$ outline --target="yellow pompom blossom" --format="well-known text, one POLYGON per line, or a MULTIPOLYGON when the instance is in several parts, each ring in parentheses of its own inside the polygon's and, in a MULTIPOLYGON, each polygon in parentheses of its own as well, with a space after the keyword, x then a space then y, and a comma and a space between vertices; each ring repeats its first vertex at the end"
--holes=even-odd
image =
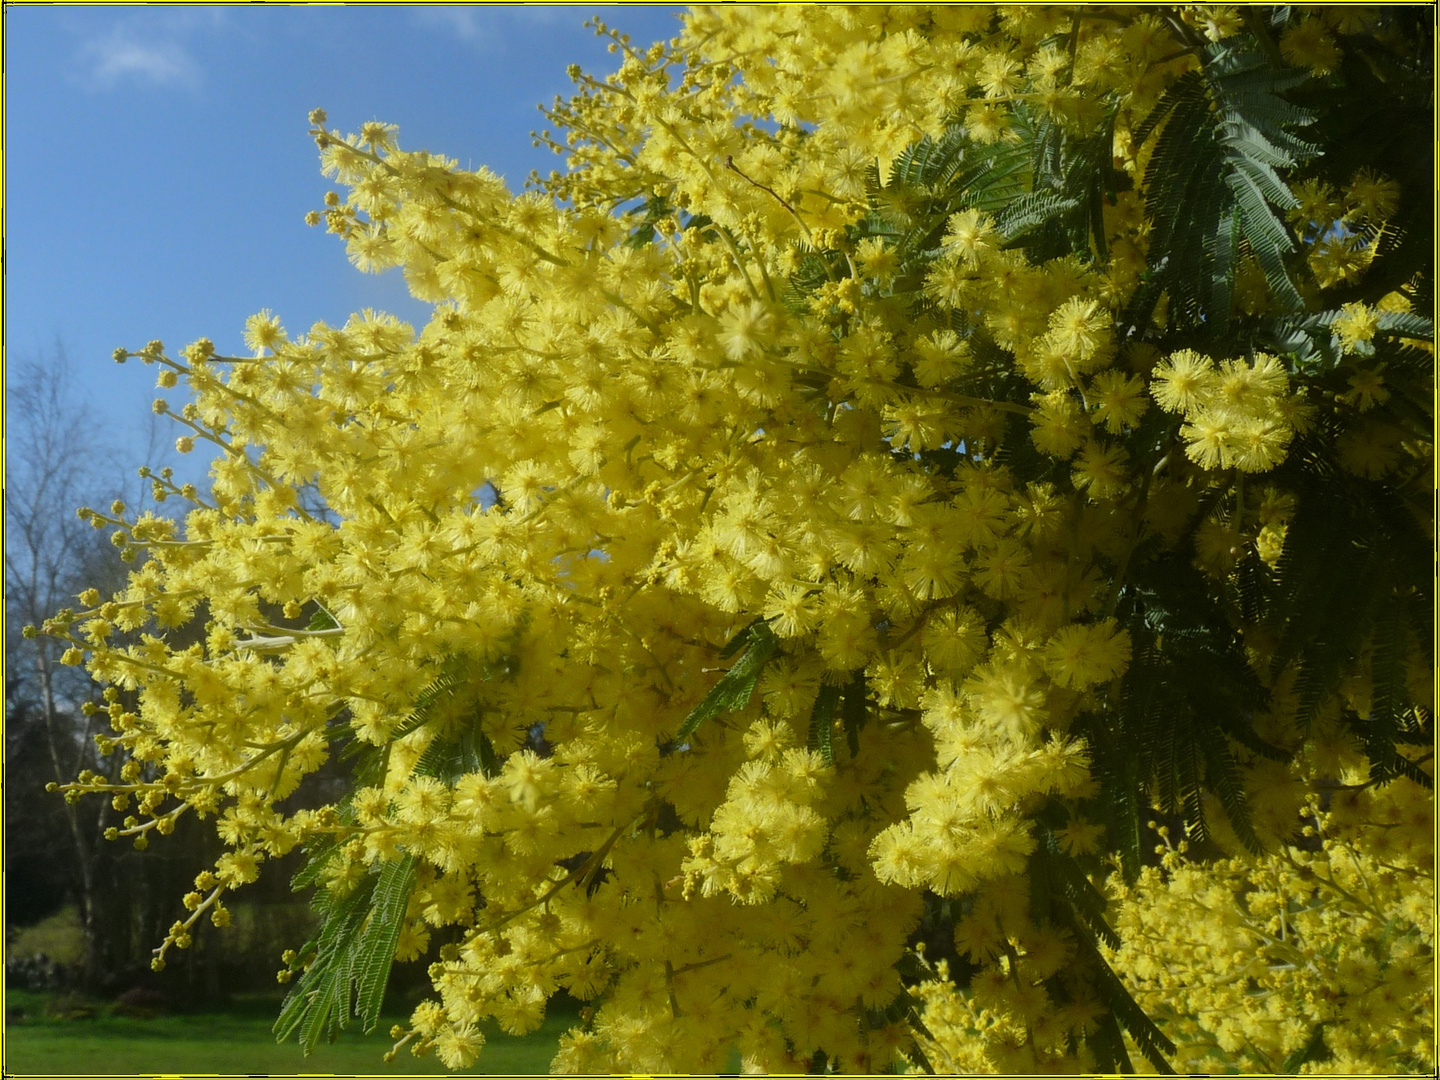
POLYGON ((1287 62, 1296 66, 1309 68, 1317 74, 1325 74, 1337 67, 1342 55, 1323 21, 1316 17, 1295 22, 1287 28, 1280 41, 1281 52, 1287 62))
MULTIPOLYGON (((1186 1073, 1328 1074, 1419 1073, 1435 1071, 1435 898, 1432 800, 1429 791, 1407 780, 1380 789, 1357 785, 1313 793, 1304 806, 1303 838, 1262 859, 1246 855, 1236 843, 1230 856, 1199 861, 1162 826, 1159 865, 1143 869, 1133 887, 1112 878, 1112 912, 1123 946, 1100 948, 1175 1045, 1174 1069, 1186 1073)), ((918 988, 928 1035, 921 1047, 937 1073, 1026 1073, 1044 1069, 1030 1047, 1040 1044, 1024 996, 1064 960, 1067 943, 1033 931, 1014 939, 1001 967, 1009 977, 959 992, 943 959, 918 988)), ((964 926, 962 946, 983 950, 985 935, 964 926)), ((1144 1057, 1132 1042, 1128 1053, 1143 1067, 1144 1057)))
MULTIPOLYGON (((1317 422, 1346 432, 1339 459, 1358 477, 1414 479, 1432 445, 1390 408, 1406 374, 1371 357, 1389 333, 1425 334, 1391 307, 1354 302, 1329 323, 1345 366, 1318 378, 1311 358, 1169 334, 1164 300, 1131 315, 1151 282, 1153 111, 1247 25, 1242 10, 920 6, 696 8, 674 41, 643 48, 606 29, 620 66, 547 111, 568 168, 516 197, 494 173, 403 146, 393 126, 370 122, 348 137, 310 116, 324 172, 340 186, 314 213, 364 272, 396 267, 434 315, 419 329, 375 310, 290 335, 268 311, 246 322, 247 357, 223 357, 204 339, 174 356, 156 341, 137 354, 189 390, 180 444, 219 446, 209 492, 154 484, 189 503, 183 520, 86 511, 135 565, 126 587, 45 624, 103 684, 122 781, 82 775, 66 794, 103 790, 134 808, 114 834, 143 845, 188 813, 215 818, 228 851, 201 876, 155 962, 272 860, 302 846, 333 913, 378 898, 352 935, 402 959, 428 957, 435 991, 394 1038, 459 1070, 483 1061, 482 1021, 533 1032, 558 989, 592 1004, 553 1061, 562 1072, 718 1072, 737 1047, 747 1071, 878 1071, 920 1059, 953 1071, 1092 1071, 1115 1026, 1113 978, 1084 930, 1053 914, 1097 883, 1044 876, 1112 850, 1113 715, 1139 692, 1129 674, 1163 649, 1140 607, 1179 569, 1216 591, 1285 562, 1306 522, 1290 456, 1317 422), (1040 124, 1110 169, 1085 200, 1080 242, 1056 255, 1054 223, 945 194, 946 177, 1038 174, 1014 149, 1040 124), (904 984, 937 914, 971 971, 957 992, 937 959, 920 1028, 904 984), (286 800, 343 745, 355 784, 338 805, 296 810, 286 800), (169 635, 204 612, 204 634, 169 635)), ((1414 980, 1434 966, 1419 907, 1419 802, 1395 785, 1367 795, 1360 840, 1343 831, 1349 786, 1312 810, 1317 845, 1284 846, 1305 794, 1284 767, 1220 733, 1221 748, 1189 746, 1211 784, 1248 792, 1269 862, 1167 860, 1111 904, 1123 928, 1115 964, 1193 1062, 1211 1036, 1225 1063, 1270 1068, 1322 1021, 1353 1020, 1354 1038, 1327 1041, 1341 1063, 1424 1058, 1371 1037, 1416 1042, 1414 980), (1205 991, 1240 1027, 1188 1023, 1164 949, 1181 950, 1198 986, 1224 958, 1143 929, 1150 910, 1237 953, 1249 927, 1288 948, 1246 956, 1272 982, 1295 955, 1342 980, 1329 998, 1309 967, 1262 1002, 1241 983, 1205 991), (1365 954, 1387 919, 1411 920, 1365 954), (1310 900, 1272 899, 1297 880, 1310 900)), ((1377 634, 1344 662, 1339 685, 1296 690, 1298 645, 1207 593, 1257 705, 1262 739, 1314 764, 1306 781, 1331 782, 1348 768, 1341 721, 1382 715, 1414 736, 1433 709, 1433 688, 1417 675, 1392 692, 1418 643, 1377 634)), ((1398 190, 1367 172, 1342 193, 1316 180, 1290 217, 1314 274, 1306 293, 1364 278, 1398 190)), ((1315 15, 1280 40, 1277 56, 1318 72, 1351 30, 1315 15)), ((1236 319, 1276 313, 1268 268, 1237 269, 1236 319)), ((287 958, 281 981, 315 972, 315 955, 287 958)), ((1160 782, 1136 798, 1176 803, 1160 782)))
POLYGON ((1217 1073, 1227 1067, 1255 1073, 1357 1074, 1435 1071, 1435 894, 1432 798, 1430 792, 1407 779, 1376 789, 1363 784, 1321 789, 1305 803, 1302 841, 1261 860, 1238 854, 1204 864, 1187 857, 1187 842, 1165 840, 1161 867, 1145 869, 1133 888, 1115 883, 1116 927, 1124 943, 1113 955, 1116 970, 1136 988, 1136 998, 1176 1042, 1176 1071, 1217 1073))
POLYGON ((1234 468, 1244 472, 1265 472, 1282 462, 1297 427, 1303 423, 1303 402, 1291 398, 1285 368, 1273 357, 1261 354, 1251 363, 1233 359, 1218 367, 1208 358, 1186 351, 1173 355, 1155 369, 1152 391, 1158 404, 1168 411, 1183 414, 1186 423, 1182 430, 1188 456, 1204 468, 1234 468))
POLYGON ((1357 344, 1372 341, 1379 324, 1378 311, 1368 308, 1362 303, 1351 303, 1342 306, 1339 317, 1334 321, 1333 328, 1347 351, 1353 350, 1357 344))

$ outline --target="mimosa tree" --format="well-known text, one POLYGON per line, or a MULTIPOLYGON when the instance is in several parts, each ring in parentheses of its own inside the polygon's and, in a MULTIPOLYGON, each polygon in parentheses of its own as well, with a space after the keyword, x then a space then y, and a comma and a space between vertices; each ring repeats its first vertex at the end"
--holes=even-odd
POLYGON ((323 929, 284 960, 293 989, 276 1030, 311 1047, 354 1017, 375 1025, 392 959, 430 958, 435 992, 394 1038, 457 1069, 475 1062, 485 1017, 518 1034, 536 1028, 557 989, 594 1004, 554 1058, 557 1071, 719 1071, 734 1045, 753 1070, 1122 1070, 1139 1054, 1161 1069, 1433 1070, 1433 460, 1431 15, 1425 8, 1167 8, 932 6, 695 9, 675 42, 643 47, 605 28, 622 63, 547 112, 565 168, 516 196, 492 173, 401 146, 385 123, 345 136, 310 116, 325 172, 342 186, 315 213, 365 272, 397 267, 434 316, 419 330, 372 311, 292 337, 263 311, 246 326, 253 357, 218 357, 209 341, 129 352, 189 389, 181 447, 219 445, 209 493, 156 485, 187 505, 184 520, 87 511, 136 564, 125 592, 89 594, 44 627, 111 689, 109 751, 129 756, 119 785, 83 774, 66 795, 103 792, 131 814, 116 834, 142 847, 187 812, 214 817, 229 851, 197 878, 156 966, 274 858, 302 846, 323 929), (351 767, 354 786, 337 805, 296 811, 289 798, 333 755, 351 767), (166 629, 207 618, 204 646, 171 647, 166 629))

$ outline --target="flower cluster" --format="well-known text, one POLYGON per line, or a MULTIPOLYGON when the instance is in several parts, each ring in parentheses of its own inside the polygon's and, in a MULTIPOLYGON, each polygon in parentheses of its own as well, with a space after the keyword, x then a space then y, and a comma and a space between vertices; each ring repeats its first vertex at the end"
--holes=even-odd
POLYGON ((1201 863, 1186 857, 1187 844, 1162 833, 1162 867, 1145 869, 1133 888, 1116 882, 1117 928, 1125 944, 1112 955, 1116 967, 1136 988, 1136 997, 1177 1043, 1176 1070, 1207 1073, 1228 1066, 1259 1073, 1296 1072, 1344 1075, 1434 1071, 1436 1062, 1434 980, 1435 899, 1432 796, 1426 788, 1405 779, 1376 790, 1363 782, 1322 789, 1307 800, 1301 841, 1261 860, 1235 857, 1201 863))
MULTIPOLYGON (((414 873, 395 925, 394 956, 431 956, 436 996, 395 1032, 398 1044, 466 1069, 482 1048, 481 1021, 528 1032, 558 988, 595 1005, 560 1045, 559 1071, 716 1072, 737 1044, 747 1069, 873 1071, 921 1054, 900 972, 941 900, 972 973, 962 998, 927 989, 931 1056, 960 1070, 1090 1069, 1113 1004, 1100 955, 1053 918, 1038 864, 1096 857, 1111 836, 1097 756, 1128 670, 1155 649, 1120 606, 1130 571, 1146 558, 1197 564, 1223 585, 1252 553, 1272 568, 1286 549, 1297 498, 1279 469, 1316 414, 1380 434, 1349 452, 1361 476, 1421 469, 1430 445, 1376 416, 1388 393, 1371 346, 1404 294, 1332 319, 1350 388, 1337 397, 1284 355, 1200 353, 1165 340, 1164 317, 1130 320, 1155 232, 1145 201, 1153 143, 1143 125, 1160 99, 1243 23, 1236 10, 920 6, 697 9, 674 42, 643 49, 605 28, 621 66, 548 112, 569 168, 515 197, 494 174, 400 147, 394 127, 372 122, 348 137, 310 116, 325 172, 343 187, 308 217, 338 235, 361 271, 398 267, 434 317, 419 330, 373 310, 293 336, 267 311, 246 324, 247 357, 223 357, 204 339, 174 355, 157 341, 135 354, 193 399, 169 416, 220 452, 205 494, 154 476, 157 497, 186 501, 184 521, 85 511, 136 566, 125 589, 46 623, 107 688, 108 750, 127 759, 118 784, 87 776, 70 790, 109 792, 138 847, 188 812, 215 817, 229 851, 198 882, 156 963, 271 858, 305 847, 309 878, 336 909, 402 864, 414 873), (1113 165, 1114 192, 1096 191, 1074 251, 1024 247, 1019 179, 988 205, 947 204, 925 161, 952 146, 951 178, 973 154, 977 176, 1029 175, 1030 158, 1005 157, 1040 125, 1113 165), (286 805, 308 776, 336 757, 356 770, 346 799, 315 811, 286 805)), ((1174 866, 1119 896, 1124 945, 1114 958, 1159 1016, 1184 982, 1140 961, 1180 941, 1141 933, 1134 911, 1191 920, 1171 882, 1280 882, 1301 856, 1174 866)), ((1359 908, 1322 899, 1294 914, 1306 956, 1419 894, 1418 855, 1359 908)), ((1430 959, 1415 932, 1351 978, 1355 991, 1302 1014, 1327 1023, 1430 959)), ((1236 625, 1237 650, 1269 693, 1290 694, 1299 672, 1265 632, 1236 625)), ((1295 817, 1294 782, 1224 744, 1244 761, 1257 827, 1295 817)), ((1331 738, 1343 705, 1369 715, 1373 647, 1321 696, 1331 738)), ((1322 14, 1281 41, 1285 56, 1319 69, 1326 40, 1372 27, 1322 14)), ((1310 872, 1353 893, 1336 798, 1315 819, 1327 839, 1310 872)), ((1344 211, 1382 222, 1396 196, 1370 175, 1344 211)), ((1306 1036, 1289 1013, 1264 1029, 1262 1066, 1306 1036)), ((1278 312, 1262 273, 1234 291, 1236 313, 1278 312)), ((1291 712, 1262 734, 1299 755, 1315 749, 1291 712)), ((1402 704, 1418 728, 1434 691, 1415 678, 1402 704)), ((1422 825, 1413 799, 1394 823, 1409 846, 1422 825)), ((287 955, 282 982, 325 960, 287 955)), ((1298 224, 1308 255, 1334 237, 1298 224)), ((1202 1024, 1227 1054, 1242 1044, 1202 1024)))
POLYGON ((1186 440, 1186 455, 1206 469, 1233 468, 1245 472, 1265 472, 1282 462, 1291 438, 1302 423, 1307 406, 1288 395, 1288 380, 1283 366, 1274 357, 1262 355, 1249 364, 1239 360, 1228 361, 1218 370, 1212 360, 1187 350, 1174 354, 1155 369, 1151 391, 1157 403, 1166 411, 1183 415, 1186 422, 1180 433, 1186 440))

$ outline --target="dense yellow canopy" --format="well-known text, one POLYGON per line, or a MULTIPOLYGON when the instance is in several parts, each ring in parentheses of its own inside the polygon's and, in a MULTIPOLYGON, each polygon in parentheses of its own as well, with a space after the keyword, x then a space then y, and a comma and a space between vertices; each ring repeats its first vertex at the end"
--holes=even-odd
MULTIPOLYGON (((1341 1071, 1434 1059, 1427 1016, 1433 928, 1429 793, 1407 778, 1340 804, 1335 785, 1365 786, 1367 756, 1339 719, 1370 691, 1363 661, 1301 727, 1294 664, 1273 668, 1274 641, 1243 638, 1268 703, 1255 727, 1291 764, 1230 746, 1254 835, 1237 836, 1220 800, 1206 796, 1220 861, 1175 848, 1131 886, 1113 874, 1114 948, 1042 914, 1035 867, 1066 858, 1101 881, 1107 844, 1088 717, 1115 706, 1138 644, 1117 612, 1128 566, 1193 536, 1193 561, 1221 584, 1249 557, 1278 566, 1297 498, 1273 473, 1319 416, 1341 416, 1351 471, 1378 479, 1427 454, 1421 440, 1368 422, 1388 379, 1368 346, 1407 297, 1350 305, 1334 331, 1353 371, 1351 397, 1323 396, 1284 355, 1158 346, 1124 322, 1148 266, 1147 168, 1157 140, 1139 129, 1163 95, 1245 25, 1240 10, 919 6, 698 8, 674 42, 644 48, 612 34, 621 66, 551 111, 568 171, 517 197, 493 174, 401 146, 387 124, 344 137, 311 115, 325 170, 344 189, 316 213, 366 272, 398 266, 434 318, 418 330, 374 311, 292 337, 265 312, 246 328, 255 357, 218 357, 204 340, 173 356, 157 342, 136 354, 195 395, 181 422, 225 451, 182 522, 95 513, 139 559, 127 591, 53 623, 107 690, 123 776, 77 784, 139 804, 118 834, 144 841, 189 811, 215 815, 231 851, 200 878, 167 949, 273 858, 304 844, 334 905, 408 857, 395 955, 431 957, 436 994, 395 1037, 458 1068, 475 1061, 483 1017, 528 1032, 558 987, 596 1006, 555 1058, 558 1071, 717 1072, 737 1044, 747 1069, 874 1071, 927 1057, 936 1069, 1087 1070, 1112 1067, 1119 1037, 1103 954, 1177 1048, 1177 1068, 1276 1069, 1326 1021, 1341 1071), (947 211, 929 248, 913 240, 942 191, 909 178, 960 131, 971 154, 1005 150, 1043 122, 1075 144, 1098 138, 1117 189, 1095 205, 1087 248, 1043 258, 1013 242, 1025 169, 994 204, 947 211), (285 801, 350 736, 362 770, 343 805, 292 812, 285 801), (942 914, 970 971, 927 960, 919 942, 942 914), (203 643, 182 647, 162 631, 207 618, 203 643), (1169 434, 1163 452, 1140 450, 1141 424, 1169 434), (918 1012, 904 993, 924 975, 918 1012)), ((1374 251, 1357 239, 1395 210, 1395 186, 1376 171, 1342 192, 1311 182, 1291 220, 1311 268, 1306 303, 1363 276, 1374 251)), ((1349 7, 1296 16, 1277 48, 1299 77, 1334 65, 1342 36, 1374 30, 1349 7)), ((1279 310, 1254 259, 1235 268, 1235 312, 1279 310)), ((1429 711, 1434 691, 1418 645, 1410 651, 1409 707, 1429 711)), ((297 955, 281 978, 325 958, 297 955)))

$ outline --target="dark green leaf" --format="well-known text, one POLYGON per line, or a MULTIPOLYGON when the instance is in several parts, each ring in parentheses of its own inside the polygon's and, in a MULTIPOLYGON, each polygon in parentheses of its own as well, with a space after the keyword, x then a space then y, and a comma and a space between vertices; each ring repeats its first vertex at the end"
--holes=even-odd
MULTIPOLYGON (((273 1029, 279 1042, 298 1032, 302 1047, 307 1055, 315 1050, 321 1035, 332 1038, 338 1024, 337 1007, 342 975, 348 976, 350 951, 369 911, 369 902, 378 875, 371 875, 343 898, 333 902, 323 890, 316 900, 324 920, 314 944, 316 955, 284 1001, 280 1015, 273 1029)), ((345 981, 343 1011, 349 1011, 349 982, 345 981)))
POLYGON ((1197 730, 1197 740, 1206 762, 1206 777, 1208 785, 1216 794, 1235 833, 1250 852, 1257 855, 1263 853, 1263 848, 1253 829, 1248 804, 1240 780, 1237 766, 1223 734, 1213 726, 1201 725, 1197 730))
POLYGON ((809 725, 808 748, 821 754, 827 766, 834 764, 834 754, 832 746, 832 737, 834 716, 840 696, 840 686, 833 684, 824 684, 820 689, 813 707, 809 725))
POLYGON ((1296 247, 1289 231, 1272 207, 1286 210, 1297 200, 1277 171, 1314 157, 1319 148, 1296 137, 1289 129, 1313 123, 1314 115, 1278 96, 1303 78, 1303 73, 1270 67, 1261 53, 1228 43, 1209 48, 1204 69, 1184 76, 1172 85, 1136 133, 1138 143, 1160 132, 1146 175, 1147 211, 1152 220, 1149 269, 1155 286, 1135 298, 1135 304, 1151 305, 1160 288, 1171 294, 1171 327, 1201 328, 1207 334, 1223 334, 1229 324, 1233 274, 1241 236, 1258 262, 1274 297, 1287 309, 1298 310, 1303 305, 1284 258, 1296 247))
POLYGON ((1102 1073, 1115 1073, 1132 1074, 1136 1071, 1124 1043, 1123 1035, 1113 1013, 1106 1013, 1089 1037, 1089 1042, 1102 1073))
POLYGON ((868 712, 867 702, 868 688, 863 670, 855 673, 850 682, 844 687, 841 705, 841 713, 847 739, 847 745, 852 759, 858 757, 860 749, 859 733, 867 718, 868 712))
POLYGON ((292 879, 291 886, 293 891, 298 891, 316 883, 321 873, 329 862, 339 845, 338 837, 328 836, 315 841, 305 849, 305 861, 292 879))
POLYGON ((1043 867, 1046 880, 1057 893, 1057 897, 1068 906, 1073 920, 1085 925, 1093 935, 1113 947, 1118 947, 1121 941, 1105 920, 1106 900, 1073 857, 1064 853, 1055 834, 1048 827, 1039 828, 1040 845, 1037 849, 1037 862, 1043 867))
POLYGON ((411 854, 399 860, 385 863, 372 897, 373 915, 363 934, 352 963, 356 979, 356 1001, 355 1012, 361 1019, 365 1033, 373 1032, 378 1022, 384 994, 415 876, 415 859, 411 854))
POLYGON ((1303 1066, 1310 1062, 1325 1060, 1331 1055, 1324 1040, 1325 1022, 1320 1022, 1314 1026, 1309 1037, 1305 1043, 1286 1058, 1282 1066, 1282 1071, 1287 1074, 1298 1074, 1303 1066))
POLYGON ((766 624, 764 617, 753 620, 731 637, 719 654, 721 659, 729 659, 750 643, 758 627, 766 624))
POLYGON ((745 651, 698 705, 689 713, 674 736, 673 742, 680 743, 689 738, 704 721, 724 713, 744 708, 748 703, 765 664, 778 649, 778 640, 764 622, 756 622, 749 631, 749 644, 745 651))
POLYGON ((1077 934, 1076 939, 1083 953, 1088 953, 1097 974, 1097 990, 1101 999, 1115 1018, 1130 1034, 1157 1072, 1172 1076, 1175 1072, 1166 1057, 1175 1053, 1176 1047, 1160 1030, 1134 999, 1122 982, 1100 955, 1086 934, 1077 934))
POLYGON ((273 1029, 279 1042, 296 1035, 306 1055, 313 1053, 322 1038, 331 1041, 352 1019, 352 995, 358 990, 355 1012, 370 1032, 378 1021, 379 1010, 414 877, 414 858, 408 855, 371 873, 345 897, 336 900, 324 889, 317 895, 316 905, 324 921, 313 943, 314 957, 286 999, 273 1029))

